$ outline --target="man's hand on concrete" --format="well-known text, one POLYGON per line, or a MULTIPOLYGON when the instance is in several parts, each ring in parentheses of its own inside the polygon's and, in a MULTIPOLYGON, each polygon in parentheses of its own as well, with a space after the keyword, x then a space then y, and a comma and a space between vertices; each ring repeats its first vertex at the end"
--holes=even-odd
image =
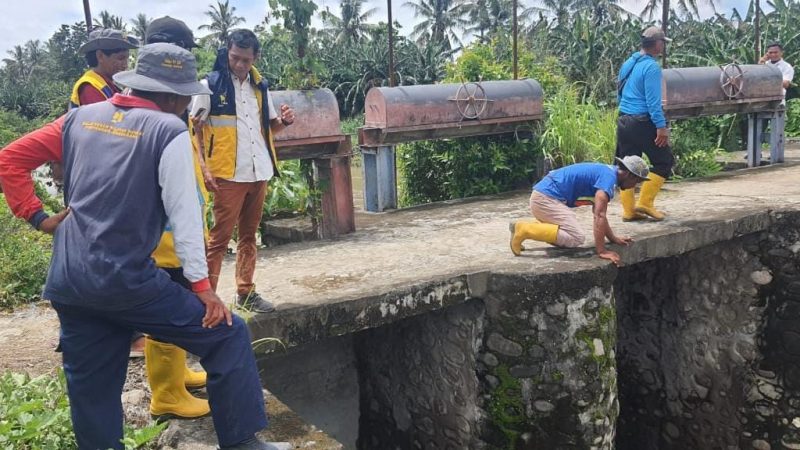
POLYGON ((615 252, 608 250, 604 250, 606 251, 599 252, 598 255, 600 258, 609 260, 614 263, 617 267, 621 266, 621 259, 619 255, 615 252))
POLYGON ((620 236, 616 236, 610 241, 613 243, 619 245, 626 246, 633 242, 633 238, 632 237, 624 236, 618 237, 620 236))
POLYGON ((58 226, 66 217, 69 213, 71 209, 67 208, 58 213, 43 220, 39 225, 39 230, 48 234, 53 235, 58 226))
POLYGON ((663 128, 658 128, 656 136, 655 141, 656 146, 661 147, 665 147, 669 145, 669 129, 665 127, 663 128))
POLYGON ((207 288, 207 290, 195 293, 197 297, 206 307, 206 313, 201 324, 205 328, 213 328, 219 324, 224 320, 228 326, 232 326, 232 317, 230 311, 213 290, 207 288))

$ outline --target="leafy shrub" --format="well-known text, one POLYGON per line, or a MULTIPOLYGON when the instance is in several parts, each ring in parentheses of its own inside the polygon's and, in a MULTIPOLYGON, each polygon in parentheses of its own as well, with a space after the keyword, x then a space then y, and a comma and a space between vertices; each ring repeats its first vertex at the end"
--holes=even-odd
POLYGON ((0 195, 0 257, 0 307, 9 308, 18 304, 38 300, 44 283, 50 259, 52 244, 50 236, 32 229, 27 223, 14 217, 9 210, 4 197, 0 195))
POLYGON ((716 157, 721 150, 716 147, 716 142, 713 131, 709 131, 709 123, 692 119, 690 120, 681 120, 674 123, 671 131, 672 149, 676 159, 674 172, 677 177, 684 178, 702 177, 711 175, 720 171, 722 166, 716 161, 716 157))
MULTIPOLYGON (((44 375, 32 378, 28 375, 8 372, 0 374, 0 448, 25 450, 44 449, 76 449, 77 445, 73 436, 65 379, 62 371, 56 376, 44 375)), ((124 442, 126 449, 135 449, 155 440, 169 422, 165 422, 136 429, 126 426, 124 442)))
POLYGON ((584 161, 612 162, 616 145, 616 111, 598 107, 590 100, 584 103, 579 100, 577 89, 573 86, 562 86, 545 103, 547 118, 542 137, 542 147, 545 157, 553 163, 554 167, 560 167, 584 161))
POLYGON ((306 181, 300 160, 288 160, 279 162, 281 176, 274 178, 270 181, 270 187, 266 197, 263 210, 265 215, 269 217, 282 216, 306 213, 313 203, 313 192, 306 181))
POLYGON ((483 137, 433 141, 424 141, 398 145, 398 169, 400 173, 400 205, 405 206, 449 199, 503 192, 529 185, 533 178, 539 153, 537 140, 510 136, 490 136, 483 137))
POLYGON ((17 112, 0 109, 0 148, 5 146, 22 135, 42 125, 43 120, 30 120, 17 112))
POLYGON ((794 98, 787 101, 785 132, 787 136, 796 137, 800 137, 800 98, 794 98))

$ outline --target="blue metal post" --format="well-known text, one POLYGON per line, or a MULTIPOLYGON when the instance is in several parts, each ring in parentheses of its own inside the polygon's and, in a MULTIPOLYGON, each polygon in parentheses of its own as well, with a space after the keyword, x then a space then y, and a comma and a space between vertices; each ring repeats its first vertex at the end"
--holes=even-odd
POLYGON ((389 209, 397 209, 397 192, 396 173, 395 150, 393 146, 371 147, 362 147, 364 179, 364 202, 366 211, 379 212, 389 209))

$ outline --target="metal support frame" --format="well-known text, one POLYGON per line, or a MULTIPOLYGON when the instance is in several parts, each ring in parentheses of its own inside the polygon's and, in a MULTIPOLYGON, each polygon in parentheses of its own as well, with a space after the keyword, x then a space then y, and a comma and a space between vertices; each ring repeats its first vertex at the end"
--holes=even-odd
POLYGON ((380 146, 378 147, 362 147, 363 162, 364 198, 365 209, 370 212, 381 212, 387 209, 397 209, 397 191, 395 146, 380 146))
POLYGON ((782 108, 774 111, 748 114, 747 153, 747 163, 748 167, 757 167, 761 165, 762 155, 762 139, 763 131, 768 121, 770 125, 770 136, 769 140, 770 148, 770 164, 779 163, 784 162, 784 157, 785 139, 784 135, 785 119, 785 110, 782 108))

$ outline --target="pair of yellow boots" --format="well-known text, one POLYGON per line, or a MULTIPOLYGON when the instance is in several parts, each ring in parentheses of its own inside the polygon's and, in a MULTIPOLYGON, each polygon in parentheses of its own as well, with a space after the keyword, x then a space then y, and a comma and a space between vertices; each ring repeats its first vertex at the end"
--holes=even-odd
POLYGON ((664 219, 665 214, 654 207, 655 198, 660 191, 666 180, 662 177, 651 172, 647 181, 642 184, 640 192, 640 197, 637 205, 635 195, 635 188, 620 191, 620 198, 623 208, 623 221, 635 221, 647 219, 647 216, 654 220, 659 221, 664 219))
POLYGON ((198 398, 191 395, 187 388, 200 388, 206 385, 206 373, 192 371, 186 365, 186 351, 174 345, 156 341, 147 336, 145 344, 145 361, 147 377, 152 391, 150 410, 152 416, 158 418, 195 418, 204 416, 210 413, 210 408, 207 400, 198 398))

